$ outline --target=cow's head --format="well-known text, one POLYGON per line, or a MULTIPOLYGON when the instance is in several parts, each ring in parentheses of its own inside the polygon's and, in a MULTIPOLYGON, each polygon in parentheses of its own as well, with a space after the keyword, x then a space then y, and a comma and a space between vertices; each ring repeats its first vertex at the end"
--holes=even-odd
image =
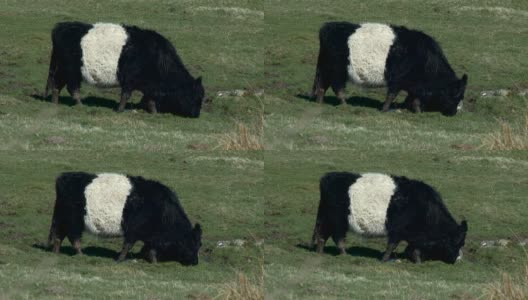
POLYGON ((436 83, 424 89, 420 96, 422 104, 422 109, 426 111, 438 111, 447 116, 453 116, 462 108, 462 104, 467 84, 468 77, 465 73, 460 80, 456 79, 446 83, 436 83))
POLYGON ((459 224, 454 232, 450 233, 449 237, 436 241, 429 243, 422 249, 422 253, 423 259, 430 260, 439 260, 443 261, 447 263, 453 264, 460 258, 462 254, 462 250, 461 250, 465 243, 465 239, 468 227, 467 226, 467 221, 463 220, 460 225, 459 224))
POLYGON ((169 82, 170 87, 162 88, 161 96, 158 102, 159 106, 160 112, 167 112, 187 117, 195 118, 199 117, 202 105, 204 101, 205 95, 201 76, 195 80, 191 80, 185 83, 179 83, 169 82))
POLYGON ((197 223, 191 231, 184 235, 179 237, 174 240, 165 242, 157 249, 159 257, 163 260, 172 260, 177 261, 184 265, 198 265, 198 256, 199 250, 201 246, 201 240, 202 232, 200 224, 197 223))

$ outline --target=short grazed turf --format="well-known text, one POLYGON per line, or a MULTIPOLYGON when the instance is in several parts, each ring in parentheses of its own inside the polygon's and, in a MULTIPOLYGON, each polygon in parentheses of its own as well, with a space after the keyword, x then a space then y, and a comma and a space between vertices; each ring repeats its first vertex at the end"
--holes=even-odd
MULTIPOLYGON (((489 285, 500 280, 502 271, 515 274, 527 264, 528 257, 517 241, 528 238, 528 154, 526 150, 490 151, 485 141, 501 130, 500 122, 507 122, 525 142, 527 138, 525 120, 528 109, 528 100, 522 92, 528 89, 528 63, 523 50, 527 47, 528 5, 522 1, 337 1, 271 1, 265 2, 265 34, 268 46, 265 51, 266 96, 265 161, 265 220, 267 229, 265 255, 266 293, 272 299, 374 299, 385 298, 408 299, 471 299, 481 296, 489 285), (347 237, 347 255, 336 256, 337 250, 332 241, 328 241, 325 254, 317 255, 309 246, 319 200, 319 178, 326 172, 337 170, 359 172, 378 172, 403 175, 425 181, 433 186, 442 194, 447 206, 459 222, 465 216, 469 225, 464 261, 451 266, 436 261, 415 265, 406 260, 383 264, 379 260, 386 245, 384 239, 368 239, 349 233, 347 237), (318 29, 325 21, 376 22, 399 24, 421 30, 433 36, 441 45, 449 61, 459 77, 467 72, 469 79, 464 111, 454 117, 445 117, 438 113, 415 114, 405 111, 380 112, 386 90, 361 88, 349 84, 347 88, 347 106, 340 105, 330 88, 327 92, 324 104, 320 105, 307 97, 313 82, 318 51, 318 29), (507 247, 480 248, 483 240, 512 239, 507 247), (483 97, 482 91, 494 91, 505 88, 511 92, 506 96, 483 97)), ((396 102, 402 102, 405 95, 403 91, 396 102)), ((396 251, 403 252, 405 242, 396 251)))
MULTIPOLYGON (((501 123, 507 122, 521 140, 528 111, 528 63, 525 52, 528 46, 528 5, 526 1, 472 0, 320 1, 316 0, 220 1, 66 1, 62 0, 22 1, 11 0, 0 3, 0 212, 0 298, 67 298, 212 299, 236 280, 236 272, 246 273, 255 285, 264 265, 266 299, 447 299, 473 299, 482 295, 486 287, 500 279, 501 272, 516 274, 528 261, 527 255, 517 242, 528 238, 528 154, 526 150, 488 150, 488 138, 501 135, 501 123), (103 90, 84 85, 80 91, 85 104, 79 108, 64 90, 57 107, 41 97, 46 82, 50 50, 50 30, 56 22, 69 20, 118 22, 154 29, 172 41, 193 76, 203 76, 207 96, 212 99, 198 119, 148 114, 137 107, 140 95, 136 92, 125 113, 115 113, 120 90, 103 90), (198 267, 184 267, 175 262, 150 265, 134 254, 121 265, 113 261, 121 245, 121 239, 103 239, 87 234, 83 237, 84 257, 76 256, 66 240, 59 256, 45 250, 54 198, 54 180, 61 171, 124 172, 158 180, 176 190, 190 219, 204 226, 203 246, 198 267), (436 261, 415 265, 404 259, 384 264, 378 261, 385 247, 384 239, 369 239, 347 234, 347 255, 337 257, 335 245, 329 240, 323 255, 316 255, 309 246, 319 199, 318 180, 323 173, 336 170, 385 172, 423 180, 438 189, 456 220, 468 219, 469 228, 463 261, 451 266, 436 261), (436 113, 413 114, 407 111, 380 112, 385 90, 347 86, 348 105, 341 106, 330 89, 322 106, 306 97, 312 86, 318 49, 317 31, 323 22, 343 20, 354 22, 372 21, 399 24, 424 31, 437 39, 458 76, 469 74, 464 111, 451 119, 436 113), (252 128, 260 127, 263 115, 262 151, 222 151, 226 135, 236 138, 240 123, 252 128), (509 239, 507 247, 481 248, 481 241, 509 239), (244 246, 218 247, 218 242, 244 239, 244 246), (219 91, 248 90, 245 96, 218 96, 219 91), (508 89, 508 95, 487 96, 498 89, 508 89)), ((140 242, 132 252, 140 251, 140 242)))

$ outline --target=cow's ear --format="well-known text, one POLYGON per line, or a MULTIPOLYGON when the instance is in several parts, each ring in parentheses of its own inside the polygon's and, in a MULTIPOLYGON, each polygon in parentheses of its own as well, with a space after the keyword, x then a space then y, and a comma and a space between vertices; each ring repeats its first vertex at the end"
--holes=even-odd
POLYGON ((464 219, 461 223, 460 228, 461 232, 467 232, 468 228, 467 221, 465 220, 464 219))
POLYGON ((199 77, 195 80, 195 85, 200 86, 202 83, 202 77, 201 76, 199 77))

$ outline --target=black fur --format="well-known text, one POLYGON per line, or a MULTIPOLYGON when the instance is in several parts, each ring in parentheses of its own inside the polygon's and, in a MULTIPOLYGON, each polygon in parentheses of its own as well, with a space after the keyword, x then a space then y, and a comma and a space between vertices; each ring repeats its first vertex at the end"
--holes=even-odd
MULTIPOLYGON (((118 110, 122 111, 133 90, 141 91, 143 95, 142 102, 146 108, 152 112, 164 112, 176 114, 188 117, 199 117, 204 95, 201 77, 195 80, 186 69, 172 44, 157 32, 136 27, 123 25, 128 35, 127 41, 123 48, 118 64, 117 78, 121 89, 121 100, 118 110)), ((53 101, 57 102, 60 91, 65 85, 72 96, 80 103, 79 89, 81 85, 82 77, 80 70, 82 63, 82 51, 80 45, 80 39, 94 26, 78 22, 57 23, 52 32, 52 40, 53 44, 48 81, 45 94, 47 96, 50 89, 54 89, 53 101)))
MULTIPOLYGON (((467 227, 467 221, 462 221, 462 225, 458 225, 445 206, 439 194, 430 186, 422 182, 398 176, 392 176, 397 188, 391 199, 387 210, 385 227, 387 232, 388 244, 397 244, 402 241, 406 241, 409 246, 406 252, 411 252, 416 249, 421 252, 420 259, 433 259, 440 260, 450 263, 454 263, 458 257, 459 251, 464 244, 467 227)), ((338 247, 345 247, 338 242, 343 241, 349 228, 348 220, 350 201, 348 193, 349 188, 362 175, 345 172, 334 172, 325 174, 320 181, 320 201, 312 242, 318 244, 318 251, 322 252, 322 247, 328 238, 332 237, 338 247)))
MULTIPOLYGON (((166 186, 158 182, 134 176, 128 176, 133 188, 125 203, 121 225, 124 238, 124 244, 132 246, 137 241, 144 241, 143 252, 155 251, 155 260, 174 260, 186 265, 194 265, 198 263, 198 252, 201 245, 201 228, 198 223, 193 228, 178 199, 177 195, 166 186)), ((56 199, 48 243, 54 244, 54 251, 58 253, 61 241, 67 237, 80 254, 80 239, 85 227, 84 221, 86 202, 84 194, 86 186, 90 184, 97 175, 80 172, 62 173, 56 180, 56 199)), ((124 259, 128 250, 120 258, 124 259)))
MULTIPOLYGON (((391 25, 396 37, 387 57, 384 76, 387 84, 387 98, 383 107, 384 111, 388 110, 392 101, 402 89, 408 93, 405 103, 407 107, 418 111, 439 111, 446 115, 456 115, 458 103, 464 98, 465 89, 467 82, 467 74, 458 80, 437 42, 431 37, 419 31, 408 29, 404 27, 391 25)), ((350 35, 358 29, 361 25, 344 22, 329 22, 322 26, 319 33, 320 47, 314 83, 312 90, 312 96, 317 95, 318 101, 321 102, 327 89, 331 87, 338 97, 344 102, 344 89, 349 77, 347 69, 349 62, 349 50, 347 42, 350 35)))

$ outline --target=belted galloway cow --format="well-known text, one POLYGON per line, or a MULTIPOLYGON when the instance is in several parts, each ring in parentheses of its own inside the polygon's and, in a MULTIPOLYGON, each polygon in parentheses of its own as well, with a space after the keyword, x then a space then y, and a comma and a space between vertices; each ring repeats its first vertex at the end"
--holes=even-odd
POLYGON ((439 194, 434 188, 420 181, 409 179, 405 177, 373 173, 356 174, 345 172, 332 172, 323 176, 320 181, 320 200, 317 217, 312 239, 312 243, 316 248, 317 252, 321 253, 328 238, 332 237, 341 254, 345 254, 345 234, 350 230, 360 235, 373 237, 380 236, 387 236, 387 246, 382 261, 389 261, 391 255, 401 241, 406 241, 408 246, 406 251, 415 262, 419 263, 423 260, 441 260, 448 263, 455 263, 462 253, 460 249, 464 246, 467 229, 467 223, 464 219, 459 225, 448 211, 439 194))
POLYGON ((387 87, 386 99, 381 110, 388 111, 393 101, 401 90, 406 91, 407 95, 404 106, 417 112, 426 111, 439 111, 448 116, 454 115, 461 109, 468 77, 464 74, 459 80, 449 64, 438 43, 431 37, 423 32, 400 26, 372 23, 354 24, 346 22, 329 22, 322 26, 319 33, 320 47, 315 77, 312 92, 312 97, 316 97, 318 102, 322 102, 327 89, 331 87, 342 103, 347 103, 344 91, 346 83, 350 81, 360 86, 371 87, 387 87))
POLYGON ((123 236, 124 240, 122 250, 116 261, 123 261, 129 251, 137 241, 143 241, 144 245, 142 251, 150 262, 156 262, 160 260, 174 260, 186 265, 196 265, 198 261, 198 254, 201 244, 202 229, 199 224, 192 226, 180 203, 176 194, 168 187, 158 182, 138 177, 109 173, 93 174, 81 172, 68 172, 60 175, 56 180, 56 198, 49 236, 49 243, 55 253, 59 252, 63 239, 67 237, 79 255, 82 254, 81 243, 81 237, 84 229, 98 236, 123 236))
POLYGON ((123 111, 134 90, 142 91, 143 96, 141 102, 146 109, 151 112, 166 112, 188 117, 199 117, 202 104, 204 100, 204 90, 201 77, 194 79, 185 67, 172 44, 164 37, 155 31, 143 29, 133 26, 105 23, 87 24, 79 22, 65 22, 56 24, 52 32, 52 49, 48 80, 44 97, 52 90, 52 101, 58 104, 58 98, 61 90, 66 86, 68 91, 78 104, 81 104, 80 89, 82 81, 100 87, 121 87, 121 96, 118 111, 123 111))

